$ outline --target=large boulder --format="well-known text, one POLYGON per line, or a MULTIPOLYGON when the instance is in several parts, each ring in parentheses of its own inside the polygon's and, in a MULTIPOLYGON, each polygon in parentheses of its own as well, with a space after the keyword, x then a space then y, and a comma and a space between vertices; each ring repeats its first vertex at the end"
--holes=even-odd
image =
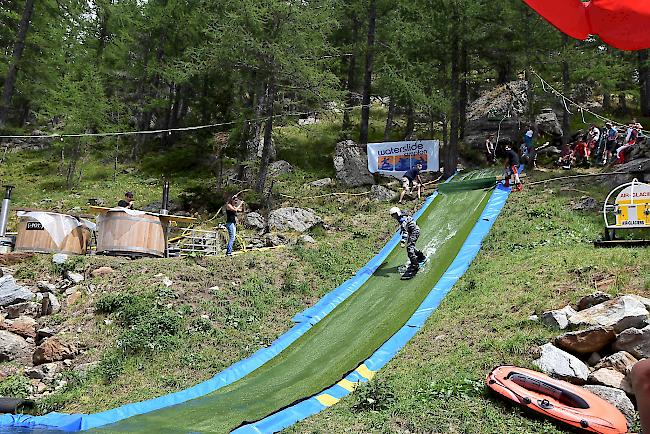
POLYGON ((577 313, 571 306, 567 305, 562 309, 544 312, 541 316, 541 322, 550 327, 555 328, 562 330, 566 329, 569 324, 568 318, 573 315, 577 313))
POLYGON ((551 109, 544 109, 541 114, 536 115, 535 122, 537 129, 540 134, 545 134, 560 137, 563 135, 563 132, 561 124, 555 112, 551 109))
POLYGON ((644 329, 631 328, 623 331, 617 338, 613 345, 613 349, 617 351, 626 351, 638 359, 645 358, 650 358, 650 326, 646 326, 644 329))
POLYGON ((30 301, 31 302, 27 302, 19 303, 8 306, 5 308, 6 318, 10 319, 14 319, 19 317, 22 315, 27 315, 31 316, 36 317, 40 316, 41 310, 41 305, 42 304, 30 301))
POLYGON ((599 351, 616 339, 616 335, 612 329, 598 326, 582 330, 563 334, 555 339, 555 345, 565 350, 573 352, 585 354, 599 351))
POLYGON ((244 224, 246 227, 260 229, 264 229, 266 225, 264 218, 262 215, 256 212, 250 212, 244 216, 244 224))
POLYGON ((22 316, 14 320, 6 320, 0 323, 0 328, 7 330, 11 332, 27 338, 27 337, 36 338, 37 323, 32 317, 22 316))
POLYGON ((15 360, 15 359, 22 360, 28 360, 31 349, 30 345, 21 337, 6 330, 0 330, 0 362, 15 360))
POLYGON ((335 154, 333 160, 336 173, 336 178, 344 185, 351 187, 355 187, 374 184, 374 177, 368 170, 367 156, 357 144, 349 139, 336 144, 335 154))
POLYGON ((524 116, 528 106, 528 99, 527 95, 528 85, 525 80, 517 80, 494 88, 484 93, 469 105, 467 120, 463 141, 476 148, 483 148, 487 134, 496 134, 499 130, 499 142, 518 143, 523 136, 526 123, 524 116))
POLYGON ((268 169, 268 175, 272 177, 276 177, 290 173, 294 170, 291 164, 284 160, 279 160, 269 164, 268 169))
POLYGON ((648 311, 642 302, 632 296, 624 296, 596 305, 572 315, 568 318, 571 325, 578 326, 595 326, 612 327, 614 331, 619 332, 631 327, 642 327, 649 315, 648 311))
POLYGON ((619 389, 604 386, 594 385, 587 385, 583 388, 598 396, 611 404, 619 410, 626 417, 628 425, 631 426, 634 422, 636 414, 635 413, 634 407, 630 399, 626 394, 626 393, 619 389))
POLYGON ((588 366, 576 357, 556 347, 549 343, 541 346, 541 357, 532 362, 544 372, 554 377, 577 384, 584 384, 588 378, 589 372, 588 366))
POLYGON ((24 302, 32 300, 34 298, 34 294, 28 289, 17 284, 13 276, 9 275, 0 276, 0 306, 7 306, 12 304, 24 302))
POLYGON ((53 337, 46 340, 37 347, 33 354, 33 361, 34 365, 38 365, 67 359, 71 359, 75 357, 77 350, 73 344, 69 343, 65 343, 54 337, 53 337))
POLYGON ((272 211, 269 216, 269 228, 281 231, 291 231, 304 232, 317 225, 322 223, 322 219, 315 214, 312 210, 290 207, 288 208, 282 208, 272 211))
POLYGON ((383 201, 388 202, 393 200, 397 198, 398 194, 394 191, 390 189, 380 185, 373 185, 371 188, 370 196, 372 200, 379 201, 383 201))
POLYGON ((611 300, 612 297, 610 295, 600 291, 597 291, 593 293, 583 297, 578 301, 577 306, 577 310, 580 311, 587 309, 594 306, 605 302, 611 300))
POLYGON ((602 368, 596 370, 589 374, 588 381, 590 383, 611 387, 622 390, 631 395, 633 392, 631 385, 625 375, 613 369, 607 368, 602 368))
POLYGON ((631 372, 632 368, 638 361, 634 356, 625 351, 620 351, 613 354, 602 359, 595 365, 595 369, 610 368, 615 370, 625 375, 627 375, 631 372))

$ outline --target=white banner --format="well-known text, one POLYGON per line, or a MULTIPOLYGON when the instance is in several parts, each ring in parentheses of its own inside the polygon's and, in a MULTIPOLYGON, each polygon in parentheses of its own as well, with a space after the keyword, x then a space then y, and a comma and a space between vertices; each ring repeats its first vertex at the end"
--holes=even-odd
POLYGON ((422 171, 439 171, 439 140, 418 140, 416 141, 370 143, 367 145, 368 165, 368 170, 372 173, 380 173, 393 176, 400 179, 406 171, 414 167, 418 163, 422 163, 422 171))

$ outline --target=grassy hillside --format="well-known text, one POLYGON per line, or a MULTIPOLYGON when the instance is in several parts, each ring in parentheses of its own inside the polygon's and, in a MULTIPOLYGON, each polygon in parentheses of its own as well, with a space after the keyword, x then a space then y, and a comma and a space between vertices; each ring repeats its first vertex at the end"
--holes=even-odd
MULTIPOLYGON (((527 319, 530 315, 565 306, 598 289, 614 295, 628 293, 650 296, 650 275, 642 270, 650 261, 650 249, 595 249, 591 243, 602 233, 602 220, 599 211, 571 211, 571 205, 587 194, 602 202, 607 192, 589 179, 582 182, 541 185, 513 194, 473 264, 419 333, 395 359, 366 387, 360 389, 331 408, 287 430, 294 433, 366 432, 389 433, 554 433, 563 431, 547 421, 534 417, 487 394, 483 380, 490 369, 501 364, 512 364, 529 367, 536 356, 535 346, 545 343, 558 333, 527 319)), ((532 181, 558 174, 536 172, 528 180, 532 181)))

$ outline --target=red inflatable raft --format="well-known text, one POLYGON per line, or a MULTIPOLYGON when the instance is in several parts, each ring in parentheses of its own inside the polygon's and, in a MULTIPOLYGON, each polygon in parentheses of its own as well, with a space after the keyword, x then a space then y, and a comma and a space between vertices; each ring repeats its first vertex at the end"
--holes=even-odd
POLYGON ((499 366, 488 374, 486 381, 488 387, 500 395, 520 405, 561 422, 588 432, 608 434, 622 434, 628 432, 626 420, 623 414, 611 404, 585 389, 528 369, 511 366, 499 366))

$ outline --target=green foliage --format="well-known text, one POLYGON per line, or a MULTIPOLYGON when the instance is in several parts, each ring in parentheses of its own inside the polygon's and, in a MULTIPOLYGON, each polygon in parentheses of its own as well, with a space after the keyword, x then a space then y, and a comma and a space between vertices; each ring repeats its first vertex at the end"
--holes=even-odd
POLYGON ((27 398, 30 394, 31 389, 29 381, 25 376, 19 375, 12 375, 0 381, 0 396, 8 397, 21 398, 27 398))
POLYGON ((457 377, 453 378, 444 378, 438 381, 433 381, 417 390, 417 398, 429 405, 434 400, 448 400, 452 398, 461 398, 465 399, 478 396, 484 393, 485 387, 483 381, 479 381, 468 377, 457 377))
POLYGON ((355 401, 351 408, 356 412, 375 411, 385 410, 391 407, 391 406, 395 400, 395 395, 391 386, 383 380, 376 379, 365 383, 361 383, 354 393, 355 401))

